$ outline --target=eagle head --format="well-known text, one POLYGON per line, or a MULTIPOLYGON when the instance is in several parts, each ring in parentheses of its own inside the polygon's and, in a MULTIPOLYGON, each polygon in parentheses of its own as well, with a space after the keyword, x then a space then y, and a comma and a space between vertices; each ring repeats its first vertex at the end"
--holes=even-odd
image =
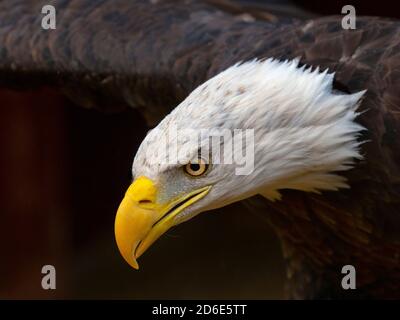
POLYGON ((365 91, 352 94, 337 93, 331 88, 334 74, 311 67, 299 67, 299 60, 285 61, 267 59, 235 64, 198 87, 153 129, 147 135, 138 149, 132 166, 133 181, 120 204, 115 221, 115 232, 117 244, 122 255, 132 267, 138 268, 137 258, 143 254, 155 240, 172 227, 190 219, 200 213, 259 194, 272 201, 280 199, 279 189, 289 188, 310 192, 348 187, 345 179, 336 173, 351 168, 355 159, 360 159, 358 135, 364 128, 354 121, 358 114, 356 110, 365 91))

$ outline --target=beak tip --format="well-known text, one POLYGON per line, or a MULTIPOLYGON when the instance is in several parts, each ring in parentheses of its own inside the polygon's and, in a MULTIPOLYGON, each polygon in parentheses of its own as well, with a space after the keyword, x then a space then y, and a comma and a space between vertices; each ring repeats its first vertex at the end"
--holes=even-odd
POLYGON ((136 265, 132 265, 132 266, 135 270, 139 270, 139 266, 136 262, 136 265))
POLYGON ((139 270, 139 266, 137 260, 133 258, 134 259, 130 259, 132 260, 128 262, 132 268, 136 269, 134 270, 139 270))

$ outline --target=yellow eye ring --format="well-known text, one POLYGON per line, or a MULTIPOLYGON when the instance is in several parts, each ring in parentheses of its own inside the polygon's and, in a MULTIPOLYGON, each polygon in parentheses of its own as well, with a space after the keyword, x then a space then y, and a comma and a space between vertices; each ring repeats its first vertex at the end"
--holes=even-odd
POLYGON ((209 165, 203 159, 199 158, 196 162, 190 162, 184 166, 184 169, 185 173, 193 177, 198 177, 203 175, 208 171, 209 165))

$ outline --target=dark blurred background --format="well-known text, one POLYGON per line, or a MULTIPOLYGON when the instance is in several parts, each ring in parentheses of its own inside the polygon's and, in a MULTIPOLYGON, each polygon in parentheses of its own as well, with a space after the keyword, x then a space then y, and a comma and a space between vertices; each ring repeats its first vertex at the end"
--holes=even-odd
POLYGON ((240 204, 202 215, 172 230, 153 246, 140 260, 141 270, 135 271, 126 264, 119 253, 114 240, 114 215, 131 177, 130 169, 135 151, 148 129, 140 115, 132 111, 111 115, 88 110, 75 106, 63 97, 47 89, 25 93, 0 90, 1 152, 1 212, 0 235, 1 265, 0 298, 279 298, 283 296, 283 267, 279 245, 266 224, 258 217, 249 215, 240 204), (46 291, 41 288, 41 267, 47 264, 55 265, 57 277, 57 289, 46 291))
MULTIPOLYGON (((135 272, 124 262, 117 249, 114 238, 114 216, 119 203, 131 179, 130 168, 136 150, 148 129, 139 113, 132 110, 110 115, 80 108, 52 90, 46 88, 28 92, 0 90, 0 176, 1 180, 0 207, 0 298, 227 298, 243 298, 276 299, 283 298, 284 266, 278 241, 264 221, 248 213, 240 203, 204 214, 175 228, 162 237, 139 261, 141 269, 135 272), (41 267, 47 264, 55 265, 57 273, 57 290, 46 290, 41 289, 41 267)), ((387 1, 371 2, 361 1, 296 1, 301 7, 318 14, 340 14, 343 4, 355 5, 358 14, 398 17, 400 12, 393 3, 387 1)), ((286 1, 271 1, 278 4, 286 1)))
MULTIPOLYGON (((308 0, 296 0, 292 1, 287 1, 297 4, 299 7, 319 15, 341 15, 341 11, 344 5, 351 5, 355 7, 357 15, 390 17, 395 18, 400 18, 400 3, 397 1, 383 0, 379 1, 373 0, 336 0, 330 1, 308 0)), ((283 3, 279 0, 276 0, 277 3, 283 3)), ((257 1, 262 2, 262 0, 257 1)))

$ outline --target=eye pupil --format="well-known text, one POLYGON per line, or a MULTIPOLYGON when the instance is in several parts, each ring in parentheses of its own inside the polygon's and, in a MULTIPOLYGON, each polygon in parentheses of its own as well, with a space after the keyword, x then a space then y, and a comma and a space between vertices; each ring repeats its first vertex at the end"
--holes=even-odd
POLYGON ((195 172, 200 170, 200 165, 198 164, 191 164, 190 167, 192 171, 196 171, 195 172))

